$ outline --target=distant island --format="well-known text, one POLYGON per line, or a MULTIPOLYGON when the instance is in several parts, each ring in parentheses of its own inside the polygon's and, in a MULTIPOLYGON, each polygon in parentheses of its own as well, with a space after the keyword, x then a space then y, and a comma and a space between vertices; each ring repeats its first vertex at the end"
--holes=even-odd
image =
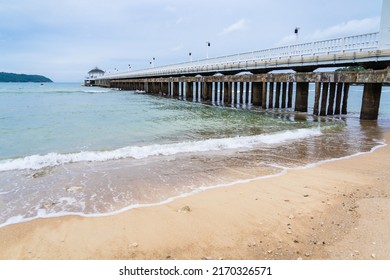
POLYGON ((52 80, 44 76, 40 75, 34 75, 20 74, 10 73, 0 72, 0 82, 27 82, 46 83, 53 82, 52 80))

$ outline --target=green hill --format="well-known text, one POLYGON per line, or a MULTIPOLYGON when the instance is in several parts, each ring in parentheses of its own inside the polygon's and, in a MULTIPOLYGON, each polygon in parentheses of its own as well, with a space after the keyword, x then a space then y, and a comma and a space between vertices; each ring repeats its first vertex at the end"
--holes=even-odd
POLYGON ((0 82, 35 82, 39 83, 48 82, 54 82, 48 78, 41 75, 34 75, 20 74, 10 73, 0 72, 0 82))

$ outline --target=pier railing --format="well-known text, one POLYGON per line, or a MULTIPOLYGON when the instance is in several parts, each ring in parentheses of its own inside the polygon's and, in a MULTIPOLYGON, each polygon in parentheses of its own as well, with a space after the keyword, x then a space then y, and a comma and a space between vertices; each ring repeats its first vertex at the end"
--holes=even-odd
POLYGON ((262 50, 237 54, 224 56, 213 58, 164 66, 148 69, 140 70, 105 76, 99 79, 125 78, 160 76, 182 74, 197 72, 203 72, 209 69, 214 69, 223 68, 228 65, 230 68, 234 68, 235 65, 240 66, 250 63, 266 63, 267 61, 276 60, 288 59, 300 57, 309 57, 331 55, 349 53, 355 52, 372 51, 378 50, 379 32, 319 41, 266 49, 262 50))

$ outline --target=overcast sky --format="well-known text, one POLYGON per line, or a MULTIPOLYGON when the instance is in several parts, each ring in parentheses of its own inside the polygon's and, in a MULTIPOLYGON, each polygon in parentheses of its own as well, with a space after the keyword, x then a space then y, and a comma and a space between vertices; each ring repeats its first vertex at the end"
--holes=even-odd
POLYGON ((210 41, 209 56, 211 57, 256 50, 295 43, 294 28, 299 27, 299 41, 304 42, 379 31, 382 0, 234 0, 200 0, 194 1, 172 0, 6 0, 0 0, 0 72, 10 72, 45 75, 57 82, 82 81, 88 71, 97 66, 105 71, 113 73, 115 68, 120 72, 127 71, 129 63, 133 70, 148 68, 153 57, 157 66, 190 60, 189 51, 194 60, 206 58, 206 42, 210 41))

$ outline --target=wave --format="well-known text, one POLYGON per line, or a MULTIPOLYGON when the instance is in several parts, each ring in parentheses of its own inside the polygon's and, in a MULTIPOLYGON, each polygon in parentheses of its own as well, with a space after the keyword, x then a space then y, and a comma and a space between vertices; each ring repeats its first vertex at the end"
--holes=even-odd
POLYGON ((42 168, 56 166, 69 163, 84 162, 99 162, 129 158, 140 159, 152 156, 167 156, 182 153, 190 153, 216 151, 231 149, 250 148, 260 145, 274 145, 283 143, 287 141, 293 141, 309 137, 318 136, 322 134, 320 128, 312 128, 310 129, 302 129, 292 130, 271 134, 267 134, 251 136, 240 136, 229 138, 212 139, 196 141, 191 141, 169 144, 156 144, 145 146, 131 146, 109 151, 84 151, 76 153, 63 154, 51 153, 44 155, 33 155, 22 158, 0 161, 0 171, 4 171, 30 169, 36 170, 42 168))
POLYGON ((86 93, 105 93, 113 91, 110 89, 108 90, 84 90, 81 92, 86 93))

